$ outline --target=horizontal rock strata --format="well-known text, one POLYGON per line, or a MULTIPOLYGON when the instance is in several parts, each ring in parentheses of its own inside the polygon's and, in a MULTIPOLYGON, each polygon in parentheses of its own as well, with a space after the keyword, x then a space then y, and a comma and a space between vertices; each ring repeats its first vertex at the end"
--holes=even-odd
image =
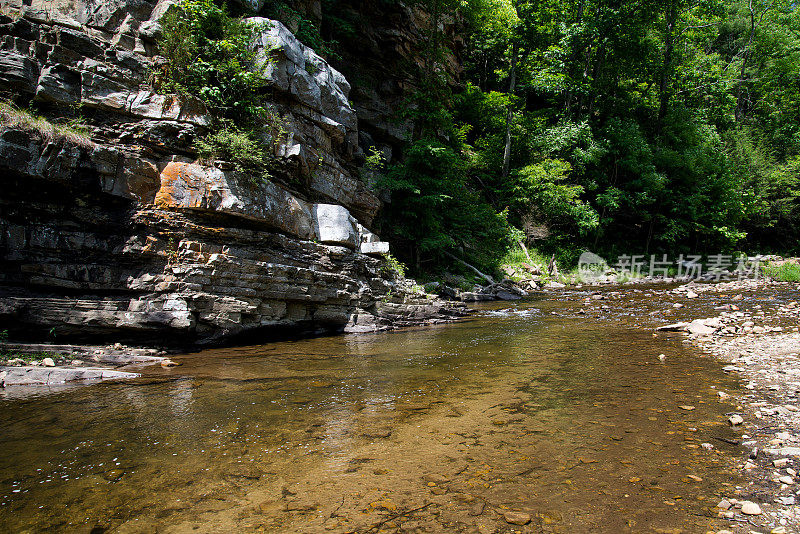
POLYGON ((276 149, 276 179, 255 178, 232 170, 224 163, 200 165, 191 146, 213 123, 202 102, 191 97, 159 94, 148 84, 163 3, 119 1, 105 5, 55 1, 49 18, 32 8, 20 8, 20 18, 0 17, 0 91, 33 101, 55 113, 80 105, 89 130, 86 136, 53 134, 23 120, 0 125, 0 297, 0 321, 15 337, 41 339, 45 333, 75 340, 101 338, 142 343, 178 343, 221 340, 236 335, 277 329, 286 332, 325 329, 359 332, 447 320, 462 315, 464 310, 426 297, 387 268, 380 255, 390 248, 368 229, 381 203, 359 177, 355 162, 359 153, 357 116, 348 103, 349 82, 279 23, 262 19, 265 29, 255 44, 274 59, 261 65, 274 93, 274 108, 283 125, 281 137, 264 140, 276 149))

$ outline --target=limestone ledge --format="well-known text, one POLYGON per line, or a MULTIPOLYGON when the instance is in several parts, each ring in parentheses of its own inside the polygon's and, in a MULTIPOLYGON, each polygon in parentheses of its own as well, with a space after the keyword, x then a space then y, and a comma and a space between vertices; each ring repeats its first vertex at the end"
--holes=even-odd
POLYGON ((34 0, 29 3, 15 2, 19 17, 0 16, 0 92, 35 101, 56 117, 67 117, 77 105, 84 111, 90 139, 77 143, 43 134, 33 127, 0 125, 0 286, 0 323, 21 341, 39 341, 49 332, 64 340, 83 342, 100 339, 150 345, 217 341, 235 335, 273 329, 290 332, 309 329, 362 332, 450 320, 464 314, 464 308, 415 293, 410 281, 398 279, 377 256, 390 248, 368 229, 381 204, 359 174, 358 118, 349 101, 350 84, 344 77, 276 21, 262 20, 264 28, 255 44, 264 61, 259 66, 273 87, 271 107, 281 121, 280 133, 263 131, 264 143, 275 149, 275 180, 264 180, 230 171, 226 161, 204 166, 197 162, 193 142, 213 124, 201 101, 188 97, 158 94, 150 82, 159 64, 155 45, 160 31, 159 20, 173 0, 116 0, 100 3, 83 0, 34 0))
POLYGON ((128 379, 139 377, 139 373, 126 372, 103 368, 88 368, 16 367, 0 366, 0 387, 42 385, 55 385, 78 381, 93 380, 128 379))

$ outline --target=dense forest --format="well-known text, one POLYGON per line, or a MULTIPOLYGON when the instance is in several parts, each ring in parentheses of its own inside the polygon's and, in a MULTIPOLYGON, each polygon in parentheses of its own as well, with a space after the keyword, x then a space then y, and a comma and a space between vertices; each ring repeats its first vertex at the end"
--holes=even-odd
MULTIPOLYGON (((396 254, 416 271, 433 271, 452 263, 454 256, 490 270, 521 242, 568 265, 585 249, 613 258, 617 254, 797 253, 800 248, 800 17, 792 1, 768 0, 416 0, 415 6, 429 15, 413 91, 395 112, 398 120, 414 124, 405 147, 388 162, 375 150, 364 147, 376 187, 390 193, 381 219, 381 235, 391 241, 396 254), (455 40, 443 21, 457 28, 455 40), (451 58, 460 66, 453 72, 451 58)), ((304 19, 282 2, 267 3, 263 11, 278 19, 293 18, 298 37, 337 65, 339 43, 356 40, 361 20, 337 0, 325 0, 317 24, 304 19)), ((232 124, 254 118, 251 84, 259 82, 239 77, 229 57, 214 69, 233 72, 235 102, 221 106, 230 120, 219 134, 198 147, 203 151, 254 144, 232 124)), ((198 29, 187 26, 172 35, 178 51, 198 29)), ((186 4, 213 6, 210 0, 186 4)))
MULTIPOLYGON (((427 48, 428 65, 407 111, 417 123, 401 163, 387 167, 381 184, 393 191, 384 226, 405 261, 424 267, 448 261, 445 251, 487 267, 498 260, 523 234, 529 245, 569 261, 585 248, 611 255, 618 253, 796 252, 800 246, 800 17, 793 2, 778 0, 474 0, 467 2, 423 0, 434 21, 427 48), (463 75, 454 86, 441 63, 449 42, 437 34, 437 17, 456 16, 463 22, 463 75)), ((337 25, 329 25, 328 37, 335 40, 337 25)), ((327 12, 336 13, 335 3, 327 2, 327 12)))

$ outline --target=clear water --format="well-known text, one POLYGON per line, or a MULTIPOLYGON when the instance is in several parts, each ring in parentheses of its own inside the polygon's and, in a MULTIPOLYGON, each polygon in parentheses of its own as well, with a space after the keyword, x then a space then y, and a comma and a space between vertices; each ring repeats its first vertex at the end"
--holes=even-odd
POLYGON ((457 532, 462 531, 601 532, 698 532, 726 526, 712 517, 711 507, 739 481, 731 463, 742 451, 715 438, 737 438, 724 422, 731 405, 719 402, 716 390, 736 390, 735 381, 676 337, 653 337, 651 330, 633 328, 647 313, 632 304, 617 314, 577 315, 581 302, 552 300, 490 305, 458 324, 382 334, 332 337, 206 351, 175 357, 184 364, 174 369, 146 368, 141 379, 32 395, 0 396, 0 532, 457 532), (516 509, 533 517, 527 526, 509 525, 501 513, 516 509))

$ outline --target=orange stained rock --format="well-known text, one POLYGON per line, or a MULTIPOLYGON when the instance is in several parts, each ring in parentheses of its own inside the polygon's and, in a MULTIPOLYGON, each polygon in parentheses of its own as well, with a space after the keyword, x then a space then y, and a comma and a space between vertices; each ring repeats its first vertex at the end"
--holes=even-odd
POLYGON ((198 165, 179 162, 170 162, 161 173, 160 178, 161 184, 154 201, 155 206, 159 208, 169 208, 182 207, 186 208, 201 207, 204 199, 207 186, 204 179, 206 175, 198 165))

